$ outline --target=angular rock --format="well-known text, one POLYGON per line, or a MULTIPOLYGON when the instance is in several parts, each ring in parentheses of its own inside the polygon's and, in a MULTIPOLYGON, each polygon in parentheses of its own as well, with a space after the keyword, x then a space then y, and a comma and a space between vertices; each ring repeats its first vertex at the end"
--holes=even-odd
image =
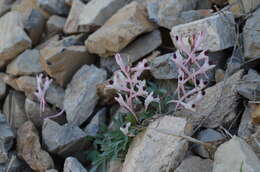
POLYGON ((240 70, 224 81, 220 82, 213 86, 205 89, 205 95, 198 105, 196 107, 196 113, 185 109, 176 112, 176 116, 184 116, 188 118, 195 126, 203 122, 202 126, 209 128, 215 128, 221 125, 228 124, 234 119, 236 115, 235 111, 239 97, 236 91, 237 84, 243 74, 243 70, 240 70), (205 119, 207 120, 202 120, 205 119))
POLYGON ((17 133, 17 146, 18 156, 24 159, 29 166, 34 170, 40 172, 44 172, 48 169, 50 169, 54 167, 54 163, 50 155, 45 151, 41 148, 40 140, 38 132, 32 122, 28 121, 29 122, 24 123, 19 129, 17 133))
POLYGON ((214 159, 213 172, 225 172, 229 171, 230 172, 245 171, 249 171, 256 172, 260 171, 260 161, 247 143, 239 137, 233 136, 233 138, 229 141, 221 145, 217 150, 215 154, 214 159))
POLYGON ((252 111, 251 115, 252 121, 254 124, 260 124, 260 106, 257 104, 254 105, 253 103, 251 106, 252 111))
MULTIPOLYGON (((149 33, 143 35, 139 37, 122 50, 119 52, 125 64, 131 65, 142 58, 150 53, 161 45, 162 41, 161 35, 159 30, 156 30, 149 33)), ((102 58, 100 59, 100 63, 101 67, 112 73, 117 70, 119 69, 119 67, 114 57, 111 57, 107 58, 102 58)))
POLYGON ((43 71, 42 67, 40 63, 40 54, 38 50, 34 49, 32 50, 27 50, 21 54, 9 64, 8 65, 6 71, 6 73, 11 74, 16 76, 25 75, 34 75, 39 73, 43 71))
POLYGON ((100 84, 97 84, 97 94, 100 98, 100 104, 113 104, 115 102, 114 97, 116 96, 117 92, 115 89, 106 87, 110 84, 109 83, 110 79, 100 84))
POLYGON ((107 74, 105 70, 101 69, 98 68, 93 65, 89 66, 87 65, 83 65, 76 73, 67 88, 65 93, 64 104, 64 108, 66 112, 66 117, 68 122, 78 125, 82 124, 92 113, 96 105, 99 98, 97 95, 96 86, 101 83, 105 81, 107 77, 107 74))
POLYGON ((121 172, 122 170, 123 163, 119 160, 110 160, 108 164, 108 167, 107 172, 121 172))
POLYGON ((43 142, 47 149, 50 153, 56 154, 62 157, 66 157, 75 153, 81 151, 86 148, 85 147, 87 142, 86 140, 86 136, 87 136, 84 131, 83 131, 78 127, 72 124, 66 124, 62 126, 55 122, 49 119, 46 119, 42 128, 42 136, 43 142))
POLYGON ((112 16, 121 8, 127 4, 129 2, 126 0, 105 0, 107 1, 99 0, 94 0, 96 1, 91 1, 85 5, 83 10, 79 18, 79 26, 80 32, 87 32, 96 31, 94 30, 101 26, 112 16))
POLYGON ((195 156, 191 156, 183 160, 183 162, 181 164, 174 172, 211 172, 212 170, 213 165, 213 161, 209 159, 202 159, 199 157, 195 156))
POLYGON ((2 114, 0 114, 0 131, 1 129, 0 136, 0 164, 5 163, 8 161, 8 152, 11 148, 13 144, 15 137, 15 136, 12 130, 9 126, 4 115, 2 114))
POLYGON ((22 20, 20 14, 17 12, 9 12, 0 18, 0 26, 1 30, 0 35, 0 58, 2 63, 5 64, 10 60, 14 58, 26 49, 30 47, 31 45, 31 41, 24 31, 23 28, 22 20))
POLYGON ((7 0, 4 0, 0 1, 0 17, 8 11, 9 11, 13 3, 13 1, 7 0))
POLYGON ((120 51, 124 48, 132 41, 138 36, 144 33, 152 31, 155 27, 148 19, 146 10, 144 6, 136 2, 132 2, 119 10, 99 29, 95 32, 89 36, 85 43, 86 46, 89 52, 97 54, 105 57, 113 55, 120 51))
POLYGON ((55 15, 51 16, 47 22, 47 31, 49 36, 54 35, 58 33, 62 32, 64 26, 66 22, 66 18, 55 15))
POLYGON ((67 15, 69 12, 69 7, 66 5, 65 0, 38 0, 38 3, 39 7, 40 7, 45 10, 51 14, 63 15, 67 15))
POLYGON ((5 73, 0 73, 0 79, 5 83, 13 88, 17 90, 19 90, 18 86, 17 85, 15 79, 16 81, 16 77, 10 75, 5 73))
POLYGON ((152 76, 156 79, 177 79, 178 77, 178 69, 176 65, 175 64, 172 59, 173 57, 173 53, 170 53, 163 55, 155 58, 150 61, 151 71, 150 69, 152 76))
POLYGON ((258 7, 260 3, 260 1, 258 0, 228 0, 228 1, 231 5, 231 6, 230 10, 238 17, 244 14, 244 13, 248 13, 252 11, 258 7))
POLYGON ((50 170, 45 171, 47 172, 58 172, 58 171, 54 169, 50 169, 50 170))
POLYGON ((6 86, 5 81, 4 83, 3 79, 0 79, 0 100, 4 98, 6 93, 6 88, 7 90, 6 86))
POLYGON ((188 144, 187 140, 182 139, 179 137, 175 137, 171 135, 165 134, 164 132, 173 134, 180 135, 190 134, 188 124, 185 119, 168 116, 164 116, 150 124, 146 131, 143 132, 136 136, 131 144, 127 154, 125 160, 123 167, 122 172, 148 172, 167 171, 174 170, 181 162, 184 157, 186 152, 188 148, 188 144))
POLYGON ((215 79, 216 83, 218 83, 224 80, 225 75, 225 71, 222 69, 216 69, 215 74, 215 79))
MULTIPOLYGON (((248 19, 247 20, 243 30, 243 34, 244 50, 245 51, 244 53, 246 58, 255 58, 260 56, 260 24, 259 20, 260 16, 260 7, 258 10, 254 12, 252 16, 248 19)), ((258 0, 259 2, 260 5, 260 1, 258 0)))
POLYGON ((246 139, 251 136, 256 132, 257 128, 258 127, 255 127, 252 123, 251 112, 252 114, 253 108, 252 110, 251 106, 246 106, 245 110, 242 116, 239 126, 238 132, 238 136, 244 139, 246 139))
POLYGON ((24 106, 25 100, 25 96, 20 92, 14 91, 10 91, 8 95, 5 100, 3 107, 3 111, 9 124, 12 128, 17 129, 19 128, 28 120, 25 111, 24 106))
MULTIPOLYGON (((192 22, 180 25, 174 26, 171 31, 172 40, 177 47, 175 38, 176 36, 189 37, 193 35, 193 34, 197 34, 201 32, 205 32, 205 38, 202 42, 198 48, 198 50, 202 50, 219 51, 234 46, 235 40, 235 28, 233 24, 234 23, 234 19, 233 14, 229 12, 225 12, 224 14, 217 14, 210 17, 209 17, 192 22), (231 24, 226 24, 229 23, 231 24)), ((187 39, 183 42, 187 45, 188 45, 188 41, 187 39)))
POLYGON ((71 79, 74 74, 82 65, 87 64, 92 64, 95 60, 95 56, 92 55, 87 52, 85 47, 83 46, 48 46, 40 50, 40 54, 41 56, 40 58, 41 64, 46 72, 53 78, 62 86, 65 86, 71 79))
MULTIPOLYGON (((85 5, 84 4, 81 0, 73 0, 72 6, 70 10, 70 12, 63 29, 64 33, 69 34, 78 33, 79 31, 79 27, 80 15, 83 14, 84 11, 83 10, 85 5)), ((83 17, 87 18, 90 16, 85 16, 83 17)), ((96 7, 93 9, 97 9, 96 7)))
POLYGON ((87 171, 77 159, 73 157, 69 157, 67 158, 66 159, 64 165, 64 167, 63 172, 87 172, 87 171))

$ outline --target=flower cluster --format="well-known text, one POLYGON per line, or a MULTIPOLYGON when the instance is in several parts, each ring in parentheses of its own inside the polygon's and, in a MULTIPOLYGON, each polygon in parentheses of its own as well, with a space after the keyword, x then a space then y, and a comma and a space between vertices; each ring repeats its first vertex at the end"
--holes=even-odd
POLYGON ((141 75, 144 70, 148 70, 150 69, 147 64, 147 60, 145 58, 143 61, 139 62, 137 66, 135 67, 130 67, 124 64, 124 63, 120 54, 116 54, 115 57, 116 61, 120 68, 120 70, 119 70, 114 73, 113 80, 110 81, 108 86, 106 87, 116 89, 118 93, 118 97, 114 98, 119 104, 130 112, 137 118, 135 110, 135 102, 139 101, 139 97, 145 98, 145 103, 144 101, 145 109, 146 111, 148 107, 151 102, 160 102, 159 98, 154 98, 153 96, 153 92, 149 93, 146 90, 146 81, 144 80, 140 80, 141 75))
POLYGON ((185 45, 183 38, 176 36, 175 39, 179 50, 176 51, 173 56, 173 60, 176 65, 178 69, 178 85, 176 91, 179 100, 173 100, 169 102, 177 103, 176 107, 177 109, 180 105, 187 109, 194 111, 197 103, 202 99, 205 94, 203 90, 206 86, 208 77, 206 72, 215 67, 215 65, 209 65, 209 58, 206 54, 207 50, 202 51, 199 53, 197 53, 199 47, 205 36, 206 35, 202 32, 197 35, 193 35, 189 40, 189 45, 185 45), (189 91, 186 87, 189 82, 193 82, 194 88, 189 91), (203 75, 204 75, 206 79, 203 79, 203 75))

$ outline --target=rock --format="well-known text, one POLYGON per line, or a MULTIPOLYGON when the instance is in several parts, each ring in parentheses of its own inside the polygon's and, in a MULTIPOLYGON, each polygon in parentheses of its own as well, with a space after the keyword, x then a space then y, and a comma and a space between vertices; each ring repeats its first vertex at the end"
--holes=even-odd
MULTIPOLYGON (((233 24, 234 22, 234 18, 232 14, 233 13, 227 12, 223 14, 221 14, 213 15, 213 16, 198 20, 185 24, 174 26, 171 31, 172 40, 177 48, 175 37, 177 36, 181 36, 184 38, 192 36, 193 34, 197 34, 200 32, 204 32, 205 34, 205 38, 202 42, 198 48, 198 50, 202 50, 219 51, 234 46, 235 40, 235 28, 233 24), (231 24, 226 24, 229 23, 231 24)), ((187 45, 188 45, 187 39, 183 42, 187 45)))
POLYGON ((25 97, 22 93, 15 91, 10 91, 5 100, 3 107, 3 111, 9 124, 12 128, 17 129, 19 128, 28 120, 25 112, 24 105, 25 101, 25 97))
POLYGON ((78 125, 82 124, 92 113, 96 105, 99 98, 97 95, 96 86, 101 83, 105 81, 107 77, 106 71, 98 68, 93 65, 89 66, 87 65, 83 65, 76 73, 73 77, 72 81, 70 83, 67 87, 65 94, 64 103, 64 108, 66 112, 66 117, 68 122, 78 125))
POLYGON ((183 160, 183 162, 181 164, 174 172, 211 172, 212 170, 213 165, 213 161, 208 159, 202 159, 199 157, 195 156, 191 156, 183 160))
POLYGON ((17 12, 9 12, 0 18, 0 26, 1 30, 0 35, 0 58, 2 63, 5 64, 10 60, 14 59, 15 57, 31 46, 31 41, 29 37, 26 34, 23 29, 23 26, 20 14, 17 12))
POLYGON ((7 90, 5 82, 1 79, 0 80, 0 100, 4 98, 6 93, 6 88, 7 90))
POLYGON ((45 10, 51 14, 64 15, 66 16, 69 12, 69 7, 66 5, 65 0, 38 0, 38 3, 39 7, 45 10))
POLYGON ((54 169, 50 169, 50 170, 45 171, 47 172, 58 172, 58 171, 54 169))
POLYGON ((46 72, 53 78, 62 86, 65 86, 71 79, 74 74, 82 65, 87 64, 93 64, 96 58, 92 55, 87 52, 85 47, 83 46, 48 46, 40 50, 40 54, 41 56, 40 58, 41 64, 46 72))
MULTIPOLYGON (((225 137, 220 133, 212 129, 206 129, 201 131, 197 134, 196 139, 197 139, 205 143, 207 143, 212 144, 217 146, 225 141, 225 137)), ((213 158, 212 155, 214 155, 214 150, 210 150, 202 145, 196 144, 195 144, 193 148, 193 151, 200 156, 204 158, 213 158)))
POLYGON ((52 16, 51 16, 47 22, 47 31, 49 36, 54 35, 63 31, 63 28, 66 22, 66 18, 55 15, 54 15, 52 16))
POLYGON ((57 117, 52 117, 54 115, 59 113, 61 111, 59 111, 52 109, 47 105, 45 106, 45 110, 41 115, 39 110, 40 108, 40 104, 31 100, 27 98, 26 97, 25 104, 25 108, 26 114, 28 117, 34 124, 38 129, 41 129, 43 124, 44 120, 45 119, 49 117, 54 121, 62 125, 66 123, 65 115, 61 115, 57 117))
POLYGON ((87 171, 77 159, 73 157, 69 157, 67 158, 66 159, 64 165, 64 167, 63 172, 87 172, 87 171))
POLYGON ((45 119, 42 129, 42 136, 43 142, 47 149, 50 153, 56 154, 62 157, 66 157, 74 153, 81 151, 86 148, 85 147, 87 142, 86 140, 86 136, 87 136, 84 131, 83 131, 78 127, 74 125, 70 124, 66 124, 62 126, 55 122, 49 119, 45 119))
MULTIPOLYGON (((156 30, 149 33, 142 35, 135 40, 122 50, 119 53, 121 56, 125 64, 131 65, 142 58, 150 53, 161 45, 162 41, 161 35, 159 30, 156 30)), ((100 59, 100 63, 101 67, 112 73, 117 70, 119 69, 119 67, 114 57, 111 57, 107 58, 102 58, 100 59)))
POLYGON ((101 26, 112 16, 121 8, 127 4, 129 2, 126 0, 105 0, 107 1, 99 0, 94 0, 96 1, 91 1, 85 5, 79 18, 79 26, 80 32, 92 32, 96 29, 101 26))
POLYGON ((220 82, 213 86, 205 89, 205 93, 206 93, 204 97, 201 101, 196 107, 196 113, 185 109, 176 112, 176 116, 184 116, 188 118, 190 122, 191 122, 195 125, 199 124, 203 121, 202 127, 211 128, 215 128, 221 125, 230 124, 236 116, 235 110, 239 97, 236 91, 237 84, 243 74, 243 70, 240 70, 224 81, 220 82), (206 118, 204 121, 202 120, 206 118))
POLYGON ((252 104, 251 106, 252 110, 251 116, 252 118, 252 122, 255 124, 260 124, 260 108, 259 104, 254 104, 256 105, 252 104))
POLYGON ((32 9, 30 13, 27 15, 26 20, 24 24, 24 28, 28 35, 32 41, 32 45, 36 45, 40 41, 42 34, 44 30, 45 25, 45 21, 46 21, 44 16, 39 10, 33 9, 32 9))
MULTIPOLYGON (((246 58, 255 58, 260 56, 260 35, 260 25, 259 21, 260 13, 260 8, 256 11, 255 11, 251 17, 247 19, 246 23, 243 30, 243 35, 244 41, 243 39, 244 45, 244 54, 246 58)), ((260 1, 258 0, 259 2, 260 5, 260 1)))
POLYGON ((256 128, 252 123, 251 112, 252 114, 253 108, 252 110, 251 106, 246 106, 245 110, 242 116, 241 121, 239 125, 238 134, 238 136, 245 139, 249 137, 255 133, 256 132, 256 128))
POLYGON ((238 17, 244 14, 244 13, 248 13, 252 11, 258 7, 260 3, 260 1, 258 0, 228 0, 228 1, 231 5, 231 6, 230 10, 238 17))
POLYGON ((0 131, 1 129, 0 136, 0 164, 5 163, 8 161, 8 152, 11 148, 12 147, 14 142, 15 136, 12 130, 9 126, 4 115, 2 114, 0 114, 0 131))
POLYGON ((260 143, 260 129, 259 124, 256 128, 256 130, 253 134, 246 138, 247 143, 249 144, 258 157, 259 159, 260 157, 260 151, 259 147, 260 143))
MULTIPOLYGON (((84 11, 83 10, 85 5, 84 4, 81 0, 73 0, 72 7, 71 7, 69 15, 66 21, 66 24, 64 26, 64 30, 63 28, 64 33, 69 34, 78 33, 79 31, 79 29, 80 15, 83 14, 84 11)), ((90 16, 85 16, 83 17, 87 18, 90 16)), ((97 9, 96 7, 93 9, 97 9)))
POLYGON ((221 145, 217 150, 215 154, 213 168, 213 172, 225 172, 229 171, 230 172, 237 172, 242 170, 243 171, 250 171, 255 172, 260 171, 260 161, 247 143, 239 137, 233 136, 233 138, 229 141, 221 145))
POLYGON ((29 122, 24 123, 19 129, 17 133, 17 148, 18 156, 23 158, 30 167, 34 170, 40 172, 44 172, 48 169, 50 169, 54 167, 54 163, 50 155, 45 151, 41 148, 40 140, 38 132, 32 122, 28 121, 29 122))
POLYGON ((166 55, 159 56, 151 60, 150 63, 151 71, 150 69, 152 76, 156 79, 177 79, 178 77, 178 69, 176 65, 175 64, 172 59, 173 57, 173 53, 167 53, 169 54, 164 54, 166 55))
POLYGON ((149 125, 149 126, 145 131, 141 133, 136 136, 131 144, 125 159, 123 166, 122 172, 149 172, 168 171, 173 170, 180 164, 183 159, 188 148, 188 142, 180 137, 176 137, 163 133, 164 132, 179 135, 191 134, 190 133, 187 121, 185 119, 169 116, 165 116, 158 119, 149 125))
POLYGON ((0 73, 0 80, 1 80, 5 83, 12 87, 13 88, 17 90, 19 90, 18 86, 17 85, 15 79, 16 81, 16 77, 10 75, 5 73, 0 73))
POLYGON ((110 160, 108 164, 108 167, 107 172, 121 172, 122 170, 123 163, 119 160, 110 160))
POLYGON ((13 3, 13 1, 7 0, 4 0, 0 1, 0 17, 8 11, 9 11, 13 3))
POLYGON ((32 50, 27 50, 21 54, 15 59, 7 66, 6 73, 11 74, 16 76, 25 75, 34 75, 39 73, 43 71, 42 67, 40 63, 40 54, 38 50, 34 49, 32 50))
POLYGON ((222 69, 216 69, 215 74, 215 79, 216 83, 218 83, 224 80, 225 75, 225 71, 222 69))
POLYGON ((108 88, 109 82, 112 79, 110 79, 100 84, 97 84, 97 94, 100 98, 100 99, 99 103, 103 105, 106 104, 113 104, 115 102, 114 97, 116 96, 117 92, 116 90, 112 88, 108 88))
POLYGON ((87 134, 89 136, 93 136, 93 137, 97 136, 98 132, 99 132, 101 127, 103 126, 101 125, 105 125, 106 122, 107 110, 106 108, 102 108, 102 109, 98 111, 90 122, 85 128, 84 130, 87 134))
POLYGON ((116 14, 111 17, 101 28, 89 36, 85 43, 86 46, 89 52, 97 54, 104 57, 111 56, 118 52, 119 52, 138 36, 144 33, 152 31, 155 27, 148 19, 146 10, 144 6, 136 2, 132 2, 119 10, 116 14))

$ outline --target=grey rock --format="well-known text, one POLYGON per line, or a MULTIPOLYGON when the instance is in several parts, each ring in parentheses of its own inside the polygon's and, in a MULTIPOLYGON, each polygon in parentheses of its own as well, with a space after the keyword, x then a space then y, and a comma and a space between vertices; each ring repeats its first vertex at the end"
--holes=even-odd
POLYGON ((167 171, 174 170, 181 162, 184 158, 186 152, 188 148, 188 142, 178 137, 176 137, 166 134, 169 133, 179 135, 190 134, 192 127, 188 127, 189 125, 185 119, 169 116, 165 116, 158 119, 149 125, 145 132, 140 133, 136 136, 131 144, 125 159, 123 166, 122 172, 150 172, 167 171))
POLYGON ((100 127, 106 123, 107 110, 106 108, 102 108, 102 109, 98 111, 90 122, 84 129, 84 130, 88 136, 96 136, 100 130, 100 127))
POLYGON ((38 5, 43 9, 47 11, 52 14, 63 15, 67 15, 69 12, 69 6, 66 5, 65 0, 38 0, 38 5))
POLYGON ((39 73, 43 71, 43 69, 40 63, 40 54, 38 50, 34 49, 32 50, 27 50, 21 54, 9 64, 8 65, 6 71, 6 73, 11 74, 16 76, 25 75, 34 75, 39 73))
POLYGON ((0 164, 5 163, 8 161, 8 152, 11 148, 13 144, 15 137, 15 136, 12 130, 8 124, 4 115, 2 114, 0 114, 0 131, 1 129, 0 136, 0 164))
MULTIPOLYGON (((131 43, 125 48, 121 51, 118 53, 120 54, 122 58, 124 63, 128 65, 131 65, 142 58, 150 53, 161 45, 162 41, 161 35, 159 30, 155 30, 150 33, 145 34, 141 36, 131 43)), ((117 70, 119 69, 119 67, 114 57, 109 57, 107 58, 102 58, 100 59, 101 67, 112 73, 117 70)))
POLYGON ((87 141, 86 140, 86 136, 87 136, 84 131, 83 131, 78 127, 72 124, 66 124, 62 126, 55 122, 49 119, 45 119, 42 129, 42 137, 44 145, 46 146, 48 151, 54 154, 56 154, 62 157, 66 157, 75 153, 79 151, 82 151, 86 145, 87 141))
POLYGON ((62 32, 64 26, 66 22, 66 18, 60 16, 54 15, 52 15, 47 22, 47 28, 48 36, 54 35, 58 33, 62 32))
POLYGON ((96 88, 97 84, 99 84, 105 81, 107 77, 107 74, 105 70, 101 69, 98 68, 93 65, 89 66, 87 65, 83 65, 76 73, 67 88, 65 93, 64 104, 64 108, 66 112, 66 117, 68 122, 71 123, 78 125, 82 124, 89 117, 93 111, 97 103, 99 96, 98 98, 96 88))
MULTIPOLYGON (((260 24, 259 20, 260 16, 260 7, 258 10, 254 12, 250 18, 248 19, 247 20, 243 30, 244 45, 245 57, 248 58, 255 58, 260 56, 260 24)), ((259 3, 260 5, 260 0, 259 3)))
POLYGON ((3 0, 1 1, 0 2, 0 17, 8 11, 9 11, 14 1, 12 0, 3 0))
POLYGON ((213 165, 213 161, 209 159, 202 159, 199 157, 195 156, 192 156, 185 158, 181 164, 174 172, 211 172, 212 170, 213 165))
POLYGON ((260 171, 260 161, 247 143, 239 137, 233 136, 233 138, 229 141, 219 146, 216 152, 214 157, 213 172, 228 172, 226 171, 233 172, 237 172, 241 170, 244 171, 256 172, 260 171))
POLYGON ((47 172, 58 172, 58 171, 54 169, 50 169, 50 170, 45 171, 47 172))
POLYGON ((259 7, 260 1, 258 0, 228 0, 228 2, 232 5, 230 9, 237 17, 241 17, 240 16, 253 11, 258 7, 259 7))
POLYGON ((251 114, 253 110, 252 109, 250 106, 246 106, 245 110, 242 116, 241 121, 239 125, 238 134, 238 136, 245 139, 249 137, 255 133, 257 129, 257 127, 252 124, 252 121, 251 114))
POLYGON ((69 157, 67 158, 66 159, 64 165, 64 167, 63 172, 87 172, 87 171, 77 159, 73 157, 69 157))
POLYGON ((1 79, 0 80, 0 100, 4 98, 6 93, 7 87, 5 82, 1 79))
POLYGON ((121 172, 122 171, 122 167, 123 165, 122 161, 118 160, 110 160, 108 164, 107 171, 108 172, 121 172))
MULTIPOLYGON (((177 48, 175 37, 178 36, 182 36, 183 38, 192 36, 192 34, 196 34, 202 32, 204 32, 206 36, 205 37, 201 44, 198 48, 198 50, 209 50, 214 52, 217 51, 223 50, 230 47, 234 46, 235 40, 235 28, 233 24, 226 24, 229 23, 234 23, 234 18, 233 14, 229 12, 225 12, 224 14, 218 14, 202 19, 198 20, 188 23, 180 25, 174 26, 171 31, 172 40, 177 48)), ((185 40, 184 43, 185 45, 189 45, 187 40, 185 40)))

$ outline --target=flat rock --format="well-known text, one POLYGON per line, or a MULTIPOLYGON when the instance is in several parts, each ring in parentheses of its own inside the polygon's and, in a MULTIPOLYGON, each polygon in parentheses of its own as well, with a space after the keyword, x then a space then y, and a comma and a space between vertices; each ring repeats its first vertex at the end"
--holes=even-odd
POLYGON ((149 32, 155 29, 155 27, 148 19, 146 10, 144 6, 134 1, 117 11, 117 13, 112 16, 102 27, 95 32, 89 36, 85 43, 86 46, 89 52, 97 54, 101 56, 105 56, 105 57, 113 55, 118 52, 119 52, 138 36, 144 33, 149 32))
POLYGON ((48 36, 53 35, 54 35, 63 31, 63 28, 66 22, 66 18, 64 17, 63 17, 56 15, 52 15, 49 19, 46 24, 47 28, 48 36))
POLYGON ((10 10, 11 6, 12 6, 13 2, 9 0, 4 0, 0 1, 0 17, 4 14, 9 10, 10 10))
POLYGON ((55 122, 49 119, 46 119, 42 128, 42 137, 44 145, 46 146, 48 151, 54 154, 56 154, 62 157, 66 157, 74 153, 81 151, 86 148, 85 147, 87 142, 86 140, 86 136, 87 136, 84 131, 83 131, 78 127, 74 125, 70 124, 66 124, 62 126, 55 122))
POLYGON ((19 13, 17 12, 8 12, 8 13, 1 17, 0 20, 0 26, 1 30, 0 35, 0 58, 3 63, 7 63, 8 61, 13 59, 18 55, 31 46, 31 41, 30 39, 24 31, 23 28, 22 19, 19 13))
POLYGON ((32 50, 27 50, 25 51, 21 54, 9 64, 8 65, 6 71, 6 73, 11 74, 16 76, 25 75, 35 75, 43 71, 42 67, 40 63, 40 55, 39 50, 34 49, 32 50))
POLYGON ((6 83, 2 80, 4 79, 0 79, 0 100, 4 98, 6 93, 7 88, 6 83))
POLYGON ((39 7, 45 10, 51 14, 63 15, 67 15, 69 12, 69 6, 66 5, 65 0, 38 0, 38 3, 39 7))
POLYGON ((108 164, 107 171, 108 172, 121 172, 122 170, 123 163, 119 160, 110 160, 108 164))
POLYGON ((218 148, 215 154, 214 159, 213 172, 228 172, 226 171, 233 172, 237 172, 242 170, 243 171, 257 172, 260 171, 260 161, 252 150, 252 149, 245 141, 238 137, 234 136, 233 137, 230 141, 229 141, 223 144, 219 147, 218 148))
POLYGON ((191 134, 190 133, 187 121, 185 119, 169 116, 165 116, 158 119, 149 125, 149 126, 145 131, 141 133, 136 136, 131 144, 127 154, 125 160, 123 167, 122 172, 161 172, 166 171, 173 170, 180 164, 183 159, 188 148, 188 144, 187 140, 181 139, 180 137, 176 137, 163 133, 164 132, 179 135, 191 134))
POLYGON ((85 5, 81 14, 79 18, 79 28, 81 32, 85 32, 96 31, 94 30, 101 26, 113 15, 121 8, 127 4, 129 2, 126 0, 105 0, 107 1, 99 0, 94 0, 96 1, 91 1, 85 5))
MULTIPOLYGON (((260 30, 260 24, 259 20, 260 16, 260 8, 253 13, 251 17, 247 19, 246 23, 243 30, 243 36, 244 48, 245 52, 244 53, 246 58, 255 58, 260 56, 260 30)), ((260 5, 260 1, 258 0, 259 2, 260 5)))
MULTIPOLYGON (((214 52, 217 51, 223 50, 230 47, 234 46, 235 40, 235 28, 233 24, 226 24, 231 22, 234 23, 234 17, 232 13, 228 12, 225 12, 227 13, 213 15, 213 16, 198 20, 189 23, 178 25, 173 27, 171 31, 171 35, 174 43, 177 47, 175 38, 176 36, 180 36, 184 38, 192 36, 193 34, 197 34, 201 32, 205 32, 205 38, 202 42, 198 48, 198 50, 209 50, 214 52)), ((187 39, 183 42, 187 45, 188 45, 188 43, 187 39)))
MULTIPOLYGON (((155 30, 151 32, 143 35, 142 35, 135 40, 122 50, 118 53, 120 54, 122 58, 124 63, 131 66, 134 63, 149 54, 154 50, 159 47, 162 43, 162 40, 161 35, 159 30, 155 30)), ((119 67, 114 57, 111 57, 107 58, 101 58, 100 60, 100 64, 102 68, 104 68, 111 73, 112 73, 120 68, 119 67)))
POLYGON ((258 7, 260 3, 260 1, 258 0, 228 0, 228 1, 231 5, 231 6, 230 10, 238 17, 244 14, 244 13, 248 13, 252 11, 258 7))
POLYGON ((25 100, 25 96, 20 92, 14 91, 10 91, 5 100, 3 107, 3 111, 9 124, 12 128, 17 129, 19 128, 28 120, 25 111, 24 106, 25 100))
POLYGON ((67 158, 66 159, 64 165, 64 167, 63 172, 87 172, 87 171, 77 159, 73 157, 69 157, 67 158))
POLYGON ((77 124, 78 125, 82 124, 92 113, 97 103, 99 98, 97 94, 96 88, 97 84, 99 84, 105 81, 107 77, 107 74, 105 70, 101 69, 98 68, 93 65, 89 66, 88 65, 84 65, 77 71, 69 85, 68 85, 65 93, 64 104, 64 108, 66 112, 66 117, 68 122, 77 124))
POLYGON ((184 159, 181 164, 174 172, 211 172, 212 170, 213 165, 213 161, 209 159, 201 159, 200 157, 196 156, 191 156, 184 159))
POLYGON ((38 132, 32 122, 28 121, 29 122, 24 123, 19 129, 17 133, 17 148, 18 156, 25 160, 28 165, 34 170, 38 172, 44 172, 48 169, 50 169, 54 167, 54 163, 50 155, 45 151, 41 148, 40 140, 38 132))

